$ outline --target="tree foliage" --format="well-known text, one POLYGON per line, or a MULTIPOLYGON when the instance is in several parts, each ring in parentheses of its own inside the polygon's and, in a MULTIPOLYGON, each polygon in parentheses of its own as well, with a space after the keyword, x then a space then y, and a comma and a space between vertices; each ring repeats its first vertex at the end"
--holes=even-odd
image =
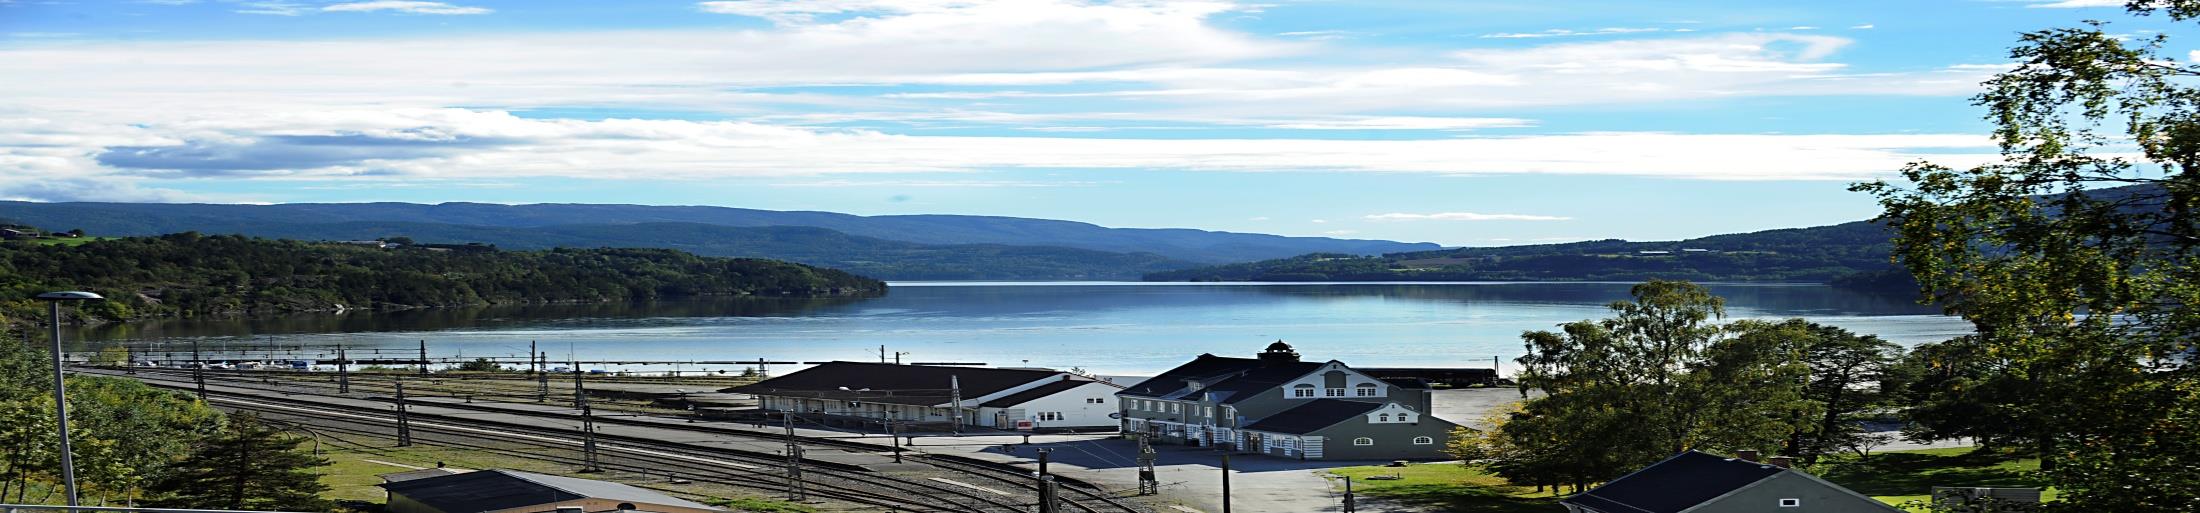
MULTIPOLYGON (((83 499, 95 504, 130 503, 153 481, 166 474, 200 437, 218 428, 221 418, 218 412, 182 394, 155 389, 138 381, 77 375, 68 380, 73 449, 83 499)), ((0 502, 50 502, 59 484, 58 438, 55 430, 50 368, 46 362, 47 354, 15 341, 0 343, 0 502), (33 495, 34 486, 44 491, 33 495)))
POLYGON ((315 469, 331 464, 328 460, 308 454, 301 446, 306 440, 285 434, 249 413, 234 414, 220 433, 202 442, 180 468, 159 484, 164 495, 155 502, 164 507, 199 509, 306 511, 327 511, 331 503, 318 495, 330 487, 321 483, 315 469))
POLYGON ((1719 323, 1724 314, 1723 300, 1688 282, 1651 281, 1633 287, 1634 300, 1613 303, 1611 318, 1564 324, 1558 332, 1538 331, 1523 334, 1529 354, 1518 359, 1523 368, 1518 378, 1524 393, 1533 389, 1547 395, 1526 401, 1521 412, 1499 426, 1490 469, 1520 484, 1581 486, 1607 480, 1685 450, 1728 450, 1777 446, 1814 407, 1801 395, 1807 367, 1800 363, 1800 352, 1792 341, 1747 324, 1736 329, 1719 323))
MULTIPOLYGON (((1913 411, 1925 436, 1970 436, 2033 448, 2064 499, 2057 507, 2071 511, 2200 511, 2200 448, 2195 411, 2200 409, 2200 369, 2195 366, 2195 344, 2200 337, 2200 223, 2200 65, 2177 62, 2165 34, 2131 41, 2110 32, 2104 22, 2029 32, 2009 53, 2018 66, 1992 79, 1975 99, 1995 125, 2003 159, 1963 170, 1921 162, 1904 170, 1905 185, 1874 181, 1855 188, 1877 195, 1885 211, 1880 219, 1896 229, 1894 256, 1916 277, 1926 296, 1976 324, 1978 334, 1919 350, 1921 405, 1913 411)), ((2200 17, 2200 1, 2138 0, 2128 6, 2134 14, 2163 14, 2182 23, 2200 17)))

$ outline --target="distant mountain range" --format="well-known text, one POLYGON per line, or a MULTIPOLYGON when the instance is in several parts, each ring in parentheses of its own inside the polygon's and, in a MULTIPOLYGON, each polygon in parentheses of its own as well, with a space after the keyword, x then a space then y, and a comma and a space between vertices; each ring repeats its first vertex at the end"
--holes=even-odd
POLYGON ((837 268, 884 279, 1133 279, 1147 273, 1212 264, 1279 258, 1310 253, 1364 255, 1441 249, 1435 244, 1169 229, 1108 228, 1080 222, 1006 217, 947 215, 860 216, 828 212, 776 211, 719 207, 586 204, 505 205, 473 203, 414 204, 404 203, 278 204, 274 205, 0 202, 0 218, 57 229, 80 228, 97 235, 154 235, 189 231, 309 240, 347 240, 406 237, 425 243, 482 242, 514 250, 560 247, 652 247, 680 249, 704 255, 772 258, 837 268))
POLYGON ((1679 241, 1633 242, 1616 239, 1557 244, 1399 252, 1377 256, 1313 254, 1282 259, 1150 273, 1145 278, 1151 281, 1533 281, 1634 281, 1652 278, 1722 281, 1813 282, 1851 284, 1871 288, 1896 289, 1915 286, 1890 263, 1891 232, 1877 224, 1861 221, 1836 225, 1711 236, 1679 241))

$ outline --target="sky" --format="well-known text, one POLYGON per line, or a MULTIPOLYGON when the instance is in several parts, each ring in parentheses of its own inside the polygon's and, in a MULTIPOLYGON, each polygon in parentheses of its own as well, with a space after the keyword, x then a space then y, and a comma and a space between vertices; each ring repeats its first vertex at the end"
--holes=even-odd
POLYGON ((1489 246, 1614 238, 1657 240, 1861 220, 1877 213, 1871 198, 1845 189, 1921 160, 1963 167, 1997 158, 1972 97, 1982 81, 2007 68, 2019 33, 2099 19, 2132 38, 2183 27, 2123 14, 2117 0, 1584 1, 986 0, 474 1, 0 0, 0 200, 261 203, 365 201, 705 205, 863 214, 967 214, 1066 219, 1119 227, 1167 227, 1489 246))

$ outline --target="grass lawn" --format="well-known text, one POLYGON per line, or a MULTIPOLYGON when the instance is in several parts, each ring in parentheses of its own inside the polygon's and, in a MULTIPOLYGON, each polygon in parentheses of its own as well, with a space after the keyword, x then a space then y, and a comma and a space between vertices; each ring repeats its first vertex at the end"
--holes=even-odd
POLYGON ((40 245, 75 246, 82 245, 93 241, 114 239, 114 237, 97 237, 88 236, 84 237, 62 238, 43 238, 35 239, 31 242, 40 245))
MULTIPOLYGON (((1879 453, 1860 463, 1852 454, 1834 458, 1808 470, 1827 480, 1891 504, 1927 499, 1932 486, 2023 487, 2046 488, 2047 482, 2036 474, 2040 460, 2000 451, 1976 450, 1968 447, 1879 453)), ((2043 500, 2053 500, 2056 491, 2048 489, 2043 492, 2043 500)))
POLYGON ((1564 507, 1557 505, 1557 498, 1546 492, 1538 493, 1531 488, 1508 485, 1502 479, 1456 463, 1427 463, 1403 467, 1365 466, 1331 469, 1330 473, 1352 477, 1355 494, 1362 496, 1392 500, 1405 504, 1452 512, 1483 513, 1539 513, 1564 512, 1564 507), (1367 476, 1399 475, 1400 480, 1365 480, 1367 476))

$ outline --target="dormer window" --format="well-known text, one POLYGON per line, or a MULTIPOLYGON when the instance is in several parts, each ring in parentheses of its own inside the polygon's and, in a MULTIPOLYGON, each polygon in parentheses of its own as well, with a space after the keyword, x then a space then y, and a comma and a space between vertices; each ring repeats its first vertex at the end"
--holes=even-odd
POLYGON ((1292 393, 1291 397, 1302 398, 1306 398, 1315 397, 1316 386, 1309 384, 1300 384, 1293 387, 1292 393))
POLYGON ((1375 385, 1371 383, 1362 383, 1355 386, 1357 397, 1374 397, 1379 395, 1379 388, 1375 385))
POLYGON ((1198 391, 1203 388, 1203 384, 1197 381, 1188 381, 1188 390, 1193 391, 1198 391))

